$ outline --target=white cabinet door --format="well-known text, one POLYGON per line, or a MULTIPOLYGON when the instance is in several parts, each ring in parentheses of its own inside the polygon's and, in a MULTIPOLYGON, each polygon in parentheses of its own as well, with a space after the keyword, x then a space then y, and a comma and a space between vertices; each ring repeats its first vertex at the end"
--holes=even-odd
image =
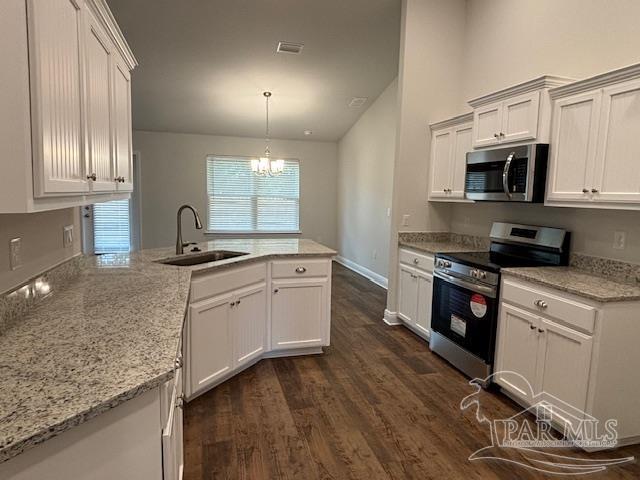
POLYGON ((537 359, 540 339, 537 329, 540 318, 525 311, 503 303, 501 303, 498 332, 498 343, 496 351, 496 379, 497 383, 511 393, 517 396, 526 402, 531 401, 532 395, 536 394, 538 371, 537 359))
POLYGON ((231 371, 233 364, 231 324, 231 305, 232 297, 228 295, 200 302, 190 306, 189 319, 189 346, 188 351, 189 358, 190 396, 206 388, 231 371))
POLYGON ((114 165, 112 151, 111 111, 112 107, 112 53, 113 47, 102 27, 95 18, 92 12, 87 9, 86 14, 85 53, 86 71, 85 90, 87 127, 86 144, 86 150, 88 162, 88 176, 96 178, 91 182, 91 190, 101 192, 116 191, 116 185, 114 178, 114 165))
POLYGON ((116 173, 116 178, 121 179, 116 184, 118 191, 133 191, 132 135, 131 112, 131 96, 130 73, 122 58, 118 55, 114 55, 113 93, 114 145, 116 173))
POLYGON ((462 200, 465 196, 466 154, 472 150, 473 129, 472 124, 466 124, 453 128, 453 143, 451 163, 451 176, 449 197, 462 200))
POLYGON ((417 316, 418 300, 418 276, 415 269, 400 264, 399 269, 398 314, 401 319, 410 323, 415 324, 417 316))
POLYGON ((321 346, 325 344, 324 335, 329 313, 327 309, 328 279, 302 279, 300 280, 273 280, 272 285, 271 326, 272 350, 278 350, 321 346))
POLYGON ((640 203, 640 80, 633 80, 603 89, 602 100, 602 110, 599 136, 594 201, 613 202, 640 203))
POLYGON ((600 113, 601 95, 599 91, 578 94, 570 97, 555 100, 553 108, 552 135, 552 142, 550 146, 550 162, 547 200, 590 201, 593 184, 593 178, 600 113))
POLYGON ((34 182, 34 196, 40 197, 52 194, 70 194, 87 192, 89 188, 86 170, 83 136, 83 68, 81 54, 81 38, 84 32, 82 18, 82 2, 74 0, 29 0, 27 4, 28 10, 31 75, 32 127, 34 182))
POLYGON ((498 144, 500 141, 500 134, 502 127, 502 102, 491 104, 474 109, 473 140, 473 147, 480 147, 498 144))
POLYGON ((432 309, 433 276, 425 272, 418 270, 416 270, 418 278, 417 279, 417 310, 415 320, 415 328, 426 335, 429 335, 432 309))
POLYGON ((585 411, 590 369, 592 346, 592 337, 583 334, 543 318, 540 325, 542 339, 538 356, 539 372, 538 382, 540 391, 545 393, 545 400, 564 409, 562 401, 580 411, 585 411))
POLYGON ((539 103, 540 99, 540 92, 536 91, 508 99, 503 101, 502 112, 502 126, 500 132, 501 142, 512 142, 536 138, 538 131, 539 103))
POLYGON ((266 285, 265 283, 235 292, 235 300, 233 301, 232 316, 234 347, 234 368, 238 367, 263 354, 265 350, 266 334, 266 285))
POLYGON ((182 480, 182 475, 184 462, 183 459, 183 436, 182 385, 183 381, 181 373, 183 369, 177 368, 175 377, 174 388, 169 397, 169 404, 165 407, 169 410, 162 433, 163 480, 182 480))
POLYGON ((452 150, 452 140, 453 134, 451 128, 446 130, 434 131, 432 135, 431 156, 430 198, 447 198, 451 180, 450 175, 450 169, 452 150))

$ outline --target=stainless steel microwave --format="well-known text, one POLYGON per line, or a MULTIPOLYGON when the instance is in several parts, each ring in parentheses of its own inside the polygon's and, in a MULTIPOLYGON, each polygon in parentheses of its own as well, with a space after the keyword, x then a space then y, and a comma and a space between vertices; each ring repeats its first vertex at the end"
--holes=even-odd
POLYGON ((465 194, 466 198, 479 201, 506 201, 540 203, 544 201, 545 192, 548 154, 548 144, 531 144, 468 152, 466 157, 465 194))

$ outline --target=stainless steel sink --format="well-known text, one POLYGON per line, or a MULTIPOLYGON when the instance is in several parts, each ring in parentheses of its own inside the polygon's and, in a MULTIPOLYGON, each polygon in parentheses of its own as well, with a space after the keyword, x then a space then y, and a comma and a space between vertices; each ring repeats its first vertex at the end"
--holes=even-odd
POLYGON ((189 254, 182 256, 158 261, 159 263, 178 266, 191 266, 233 258, 249 254, 248 253, 220 250, 201 253, 189 254))

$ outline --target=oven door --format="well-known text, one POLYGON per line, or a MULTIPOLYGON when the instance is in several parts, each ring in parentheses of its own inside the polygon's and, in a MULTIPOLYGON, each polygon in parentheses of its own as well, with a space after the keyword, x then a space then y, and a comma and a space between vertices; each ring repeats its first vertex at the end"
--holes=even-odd
POLYGON ((535 144, 472 152, 467 153, 467 162, 465 178, 465 192, 466 198, 474 200, 497 201, 510 201, 531 202, 533 198, 533 187, 532 183, 535 169, 535 155, 536 151, 535 144))
POLYGON ((469 352, 482 359, 489 364, 493 364, 493 358, 495 339, 498 302, 497 295, 497 288, 479 284, 454 277, 442 272, 436 271, 434 275, 434 282, 431 325, 433 330, 444 336, 469 352))

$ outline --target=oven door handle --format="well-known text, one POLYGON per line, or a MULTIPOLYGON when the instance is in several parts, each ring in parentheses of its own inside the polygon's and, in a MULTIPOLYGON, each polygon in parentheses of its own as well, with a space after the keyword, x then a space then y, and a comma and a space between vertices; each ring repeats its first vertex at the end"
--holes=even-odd
POLYGON ((491 287, 482 285, 464 280, 444 273, 440 271, 435 271, 433 274, 434 276, 443 280, 447 282, 470 290, 485 295, 490 298, 496 298, 497 290, 495 287, 491 287))
POLYGON ((506 194, 508 199, 512 199, 512 194, 509 188, 508 177, 510 172, 511 162, 515 156, 515 152, 511 152, 507 157, 502 176, 503 186, 504 193, 506 194))

